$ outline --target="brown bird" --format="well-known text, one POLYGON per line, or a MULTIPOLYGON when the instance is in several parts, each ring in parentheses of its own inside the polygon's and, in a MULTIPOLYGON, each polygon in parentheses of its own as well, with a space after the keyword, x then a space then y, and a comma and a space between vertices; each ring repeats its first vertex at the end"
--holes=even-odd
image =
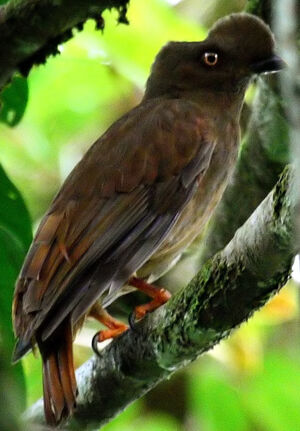
POLYGON ((45 415, 48 424, 57 424, 72 413, 76 404, 76 383, 73 363, 72 340, 87 316, 94 317, 109 328, 96 334, 94 343, 118 335, 129 327, 113 319, 104 309, 120 295, 132 288, 140 289, 151 297, 152 301, 135 309, 137 319, 168 300, 169 293, 150 284, 168 270, 178 259, 183 251, 199 233, 220 199, 234 167, 240 141, 239 118, 246 88, 253 74, 273 72, 282 68, 282 61, 274 53, 274 41, 271 31, 259 18, 246 14, 234 14, 217 22, 203 42, 171 42, 160 51, 153 65, 143 100, 139 105, 113 124, 93 145, 67 178, 42 221, 27 256, 16 286, 13 309, 14 326, 17 342, 13 359, 17 360, 37 344, 43 360, 43 382, 45 415))

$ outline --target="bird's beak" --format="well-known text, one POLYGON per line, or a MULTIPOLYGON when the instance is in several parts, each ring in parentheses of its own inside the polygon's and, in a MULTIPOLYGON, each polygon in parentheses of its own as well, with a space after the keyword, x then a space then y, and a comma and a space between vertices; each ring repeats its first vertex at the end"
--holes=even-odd
POLYGON ((274 73, 278 72, 287 66, 285 62, 278 56, 277 55, 273 55, 273 56, 269 58, 255 63, 251 65, 251 69, 254 73, 259 74, 263 74, 274 73))

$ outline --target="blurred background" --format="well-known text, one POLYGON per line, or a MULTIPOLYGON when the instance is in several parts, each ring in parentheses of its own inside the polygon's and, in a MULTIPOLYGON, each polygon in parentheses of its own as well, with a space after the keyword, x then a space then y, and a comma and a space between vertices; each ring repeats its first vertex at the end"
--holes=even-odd
MULTIPOLYGON (((169 40, 200 40, 204 38, 210 25, 219 17, 244 8, 246 0, 149 0, 145 1, 131 0, 128 15, 130 25, 117 24, 117 12, 104 13, 105 29, 103 33, 96 31, 94 22, 87 22, 82 32, 77 32, 72 40, 60 47, 60 55, 48 59, 47 64, 33 69, 28 78, 28 103, 22 120, 14 129, 0 122, 0 163, 23 197, 35 229, 55 193, 74 165, 88 148, 106 129, 110 124, 140 101, 151 64, 158 50, 169 40)), ((106 431, 130 431, 136 427, 141 431, 279 431, 300 429, 300 344, 296 342, 299 338, 299 299, 296 279, 292 281, 262 310, 224 342, 128 408, 124 413, 102 429, 106 431)), ((42 396, 40 359, 29 355, 23 361, 27 406, 42 396)), ((78 337, 75 346, 75 358, 77 367, 91 355, 90 340, 98 327, 90 323, 78 337)), ((13 121, 14 112, 6 112, 7 117, 13 121)), ((251 91, 246 99, 251 106, 251 91)), ((176 284, 176 273, 172 280, 176 284)))

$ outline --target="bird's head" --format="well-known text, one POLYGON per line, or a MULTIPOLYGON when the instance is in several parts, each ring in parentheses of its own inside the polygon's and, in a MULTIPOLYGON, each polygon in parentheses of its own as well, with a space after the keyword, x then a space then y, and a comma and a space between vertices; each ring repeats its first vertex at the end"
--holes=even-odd
POLYGON ((238 93, 243 94, 252 76, 256 74, 263 74, 276 72, 282 69, 284 63, 275 53, 275 44, 273 35, 270 29, 261 19, 246 13, 236 13, 219 20, 215 23, 204 42, 170 42, 160 51, 153 65, 151 74, 147 84, 146 97, 156 97, 166 95, 178 97, 195 93, 222 92, 233 94, 238 93))

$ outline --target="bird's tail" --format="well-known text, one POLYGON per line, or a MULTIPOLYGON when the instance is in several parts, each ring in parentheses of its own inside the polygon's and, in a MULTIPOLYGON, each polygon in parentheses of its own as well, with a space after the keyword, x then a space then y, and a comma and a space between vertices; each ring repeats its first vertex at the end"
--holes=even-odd
POLYGON ((53 426, 57 425, 63 420, 69 417, 73 412, 76 406, 76 402, 77 388, 74 369, 72 345, 72 333, 70 319, 63 322, 56 330, 51 337, 45 341, 38 341, 39 348, 41 352, 43 364, 43 383, 44 405, 45 417, 48 424, 53 426))

